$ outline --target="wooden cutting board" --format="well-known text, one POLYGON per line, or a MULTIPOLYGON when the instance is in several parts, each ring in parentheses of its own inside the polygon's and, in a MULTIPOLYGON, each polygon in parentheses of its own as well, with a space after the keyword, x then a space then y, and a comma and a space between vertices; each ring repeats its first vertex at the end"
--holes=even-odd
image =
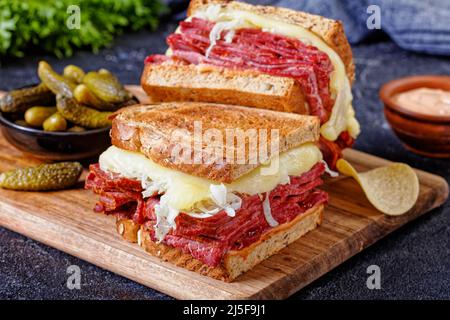
MULTIPOLYGON (((448 195, 448 186, 445 180, 441 177, 417 170, 420 182, 420 195, 415 207, 407 214, 397 217, 389 217, 382 214, 372 207, 357 184, 350 178, 343 177, 326 181, 324 188, 330 195, 330 202, 325 212, 322 225, 231 283, 226 283, 208 278, 161 261, 149 255, 136 245, 123 241, 115 230, 114 218, 92 212, 97 196, 83 188, 54 192, 17 192, 0 189, 0 225, 140 283, 179 299, 279 299, 286 298, 394 230, 445 202, 448 195)), ((0 171, 39 163, 39 161, 28 157, 12 147, 0 135, 0 171)), ((354 150, 346 150, 345 156, 359 171, 363 171, 389 164, 389 161, 354 150)))

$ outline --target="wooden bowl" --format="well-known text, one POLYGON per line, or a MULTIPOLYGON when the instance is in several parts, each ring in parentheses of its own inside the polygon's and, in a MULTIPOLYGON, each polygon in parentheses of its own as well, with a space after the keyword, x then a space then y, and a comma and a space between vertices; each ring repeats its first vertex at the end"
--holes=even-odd
POLYGON ((393 97, 397 94, 406 91, 422 87, 440 89, 450 91, 450 76, 422 75, 424 76, 413 76, 394 80, 383 85, 380 91, 380 98, 384 104, 384 113, 387 121, 390 125, 394 132, 404 144, 406 148, 418 154, 436 158, 450 158, 450 116, 426 115, 414 112, 406 109, 394 101, 393 97))

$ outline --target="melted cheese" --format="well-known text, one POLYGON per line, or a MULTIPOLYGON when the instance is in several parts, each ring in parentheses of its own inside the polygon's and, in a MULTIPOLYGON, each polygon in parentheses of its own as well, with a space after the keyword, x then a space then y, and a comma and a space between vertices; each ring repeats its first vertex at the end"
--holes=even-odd
MULTIPOLYGON (((210 185, 221 185, 217 182, 183 173, 179 171, 160 166, 140 153, 127 151, 112 146, 102 154, 99 159, 100 168, 105 171, 117 173, 124 177, 143 181, 143 186, 147 186, 149 180, 155 183, 151 187, 158 186, 160 193, 164 193, 164 204, 173 209, 180 211, 190 210, 198 203, 212 199, 210 185)), ((283 153, 278 157, 266 164, 257 168, 230 184, 225 184, 227 192, 237 192, 252 195, 271 191, 279 184, 289 183, 289 176, 296 176, 308 171, 318 162, 323 159, 320 151, 314 143, 308 143, 283 153), (278 163, 278 170, 269 173, 269 168, 276 168, 278 163)))
MULTIPOLYGON (((333 141, 337 139, 340 133, 347 130, 352 137, 356 138, 360 131, 360 127, 358 122, 355 117, 355 113, 352 104, 352 98, 350 82, 346 74, 345 66, 340 56, 318 36, 306 29, 299 26, 268 18, 246 11, 234 10, 218 5, 211 5, 197 12, 193 16, 212 21, 217 22, 237 21, 235 28, 250 27, 258 28, 289 37, 298 39, 305 43, 313 45, 328 55, 334 67, 330 82, 331 90, 335 98, 335 101, 330 118, 321 128, 321 135, 328 140, 333 141)), ((170 50, 166 54, 171 55, 170 50)))

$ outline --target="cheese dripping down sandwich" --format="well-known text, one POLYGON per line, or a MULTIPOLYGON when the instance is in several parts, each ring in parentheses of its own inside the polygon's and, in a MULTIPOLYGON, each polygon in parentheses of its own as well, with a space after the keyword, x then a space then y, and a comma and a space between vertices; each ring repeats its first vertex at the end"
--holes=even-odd
POLYGON ((232 104, 319 116, 321 123, 320 147, 327 163, 334 169, 337 160, 342 156, 341 150, 352 145, 360 130, 352 104, 351 84, 354 77, 354 67, 351 49, 345 36, 341 22, 302 12, 267 6, 256 6, 235 1, 215 0, 192 0, 188 12, 188 18, 181 22, 176 32, 167 37, 169 48, 165 55, 152 55, 147 58, 141 81, 142 86, 153 102, 170 101, 199 101, 232 104))
POLYGON ((204 103, 184 102, 129 107, 120 111, 113 120, 111 135, 113 145, 100 156, 99 163, 91 166, 85 185, 101 197, 93 210, 117 217, 117 231, 127 240, 136 241, 150 253, 175 264, 221 280, 230 281, 314 228, 321 222, 323 208, 328 199, 328 194, 316 188, 322 184, 321 176, 326 167, 317 144, 319 137, 319 119, 315 117, 246 107, 204 103))

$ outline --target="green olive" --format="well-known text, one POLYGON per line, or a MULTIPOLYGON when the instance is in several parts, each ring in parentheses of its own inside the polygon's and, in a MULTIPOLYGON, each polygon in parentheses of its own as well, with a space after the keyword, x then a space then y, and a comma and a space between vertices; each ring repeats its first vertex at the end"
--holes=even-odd
POLYGON ((67 127, 67 122, 65 118, 58 112, 56 112, 45 120, 43 124, 43 127, 44 131, 65 131, 67 127))
POLYGON ((25 112, 24 117, 25 121, 31 126, 36 127, 41 127, 46 119, 56 112, 56 107, 35 106, 30 108, 25 112))

